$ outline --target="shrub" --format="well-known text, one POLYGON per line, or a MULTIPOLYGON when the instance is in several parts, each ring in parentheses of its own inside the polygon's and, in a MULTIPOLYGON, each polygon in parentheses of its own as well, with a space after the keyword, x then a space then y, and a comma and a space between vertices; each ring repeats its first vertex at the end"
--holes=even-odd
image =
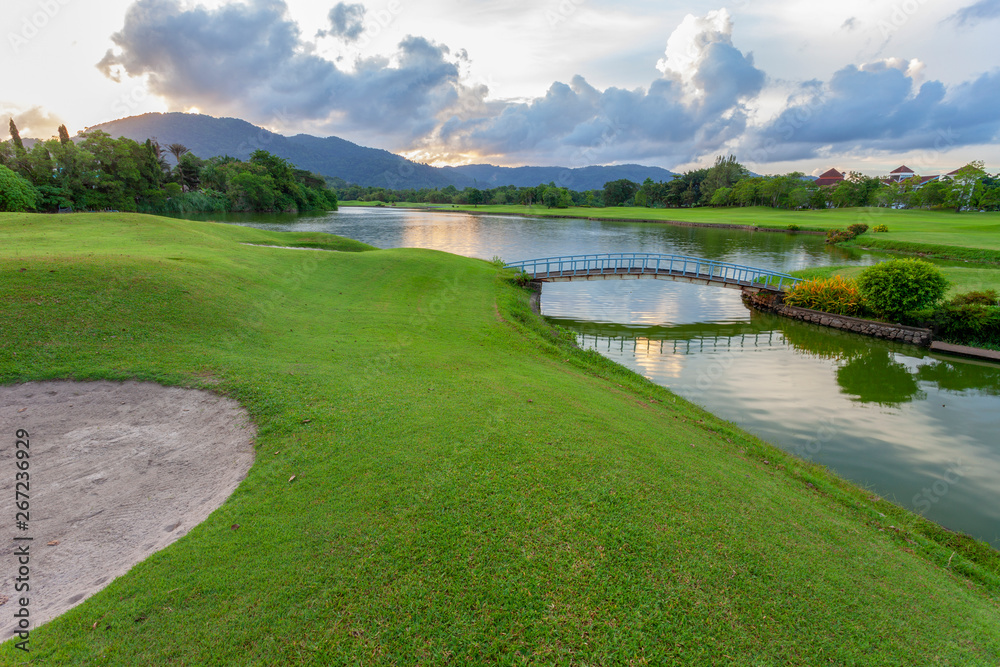
POLYGON ((798 231, 801 229, 799 225, 795 224, 791 224, 787 225, 786 229, 793 232, 798 231))
POLYGON ((932 329, 936 337, 958 344, 973 345, 1000 345, 1000 308, 975 303, 957 304, 952 302, 933 309, 926 309, 912 313, 908 319, 912 324, 932 329))
POLYGON ((873 233, 884 233, 889 231, 888 226, 884 224, 880 224, 875 226, 872 230, 873 233))
POLYGON ((32 185, 24 178, 7 167, 0 164, 0 211, 9 212, 21 212, 35 210, 38 198, 38 193, 32 185))
POLYGON ((860 292, 855 283, 840 276, 835 276, 830 278, 800 282, 784 296, 784 303, 788 305, 813 309, 840 315, 856 315, 862 312, 862 300, 860 292))
POLYGON ((869 228, 867 224, 861 223, 856 223, 848 226, 847 230, 832 229, 827 231, 827 236, 826 243, 831 244, 852 240, 858 236, 867 232, 869 228))
POLYGON ((827 244, 833 244, 845 241, 849 241, 853 239, 854 235, 846 231, 834 229, 834 230, 827 230, 826 241, 827 244))
POLYGON ((982 291, 972 291, 957 295, 950 300, 948 304, 955 305, 970 305, 975 304, 980 305, 995 306, 1000 305, 1000 296, 996 290, 991 289, 982 291))
POLYGON ((926 261, 914 259, 896 259, 883 262, 866 268, 856 280, 862 299, 863 305, 881 316, 892 316, 897 317, 905 313, 932 306, 944 296, 948 283, 940 269, 926 261))

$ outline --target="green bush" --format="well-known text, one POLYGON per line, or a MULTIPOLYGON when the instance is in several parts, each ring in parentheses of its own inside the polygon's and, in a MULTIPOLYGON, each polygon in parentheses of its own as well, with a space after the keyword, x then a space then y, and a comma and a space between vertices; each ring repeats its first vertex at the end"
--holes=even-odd
POLYGON ((795 231, 799 231, 801 228, 799 225, 795 224, 788 224, 786 228, 787 230, 795 232, 795 231))
POLYGON ((0 165, 0 211, 9 212, 21 212, 35 210, 38 200, 38 193, 28 180, 22 177, 6 166, 0 165))
POLYGON ((873 233, 885 233, 889 231, 888 226, 884 224, 880 224, 875 226, 872 230, 873 233))
POLYGON ((863 300, 863 305, 879 315, 897 317, 906 313, 931 306, 942 299, 947 289, 948 283, 940 269, 926 261, 915 259, 896 259, 883 262, 866 268, 857 278, 857 284, 863 300))
POLYGON ((848 226, 847 230, 832 229, 827 231, 827 235, 826 243, 831 244, 852 240, 858 236, 867 232, 869 228, 867 224, 861 223, 856 223, 848 226))
POLYGON ((831 230, 828 230, 826 236, 826 244, 833 244, 841 242, 853 240, 854 235, 847 231, 835 229, 831 230))
POLYGON ((1000 305, 1000 296, 996 290, 991 289, 982 291, 972 291, 957 295, 950 300, 948 304, 957 305, 969 305, 974 304, 992 306, 1000 305))
POLYGON ((985 344, 991 346, 1000 345, 1000 307, 972 303, 958 304, 952 302, 939 307, 913 312, 908 318, 910 324, 932 329, 936 337, 957 344, 981 346, 985 344))

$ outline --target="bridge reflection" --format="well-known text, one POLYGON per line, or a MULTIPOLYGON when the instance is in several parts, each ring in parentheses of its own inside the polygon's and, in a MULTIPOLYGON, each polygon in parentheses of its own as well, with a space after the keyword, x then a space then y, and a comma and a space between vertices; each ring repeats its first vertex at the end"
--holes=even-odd
POLYGON ((578 334, 581 346, 601 351, 602 350, 624 352, 629 349, 633 352, 657 353, 688 354, 737 348, 762 347, 771 348, 788 344, 781 331, 770 331, 751 333, 717 333, 706 335, 694 335, 688 338, 659 338, 630 334, 620 335, 578 334))
POLYGON ((669 358, 674 355, 709 358, 728 353, 737 354, 757 350, 791 350, 796 354, 834 363, 834 374, 841 393, 858 402, 891 407, 926 398, 926 388, 993 396, 1000 396, 1000 369, 997 365, 931 353, 926 349, 884 341, 754 312, 750 322, 696 323, 667 326, 634 326, 548 317, 550 322, 575 332, 580 345, 622 360, 632 358, 649 372, 676 370, 669 358))

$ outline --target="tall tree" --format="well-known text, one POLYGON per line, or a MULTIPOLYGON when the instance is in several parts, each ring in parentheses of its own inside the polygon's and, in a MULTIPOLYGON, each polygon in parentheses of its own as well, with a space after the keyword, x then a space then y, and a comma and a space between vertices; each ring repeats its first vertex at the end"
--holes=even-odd
POLYGON ((64 145, 68 144, 71 140, 67 129, 65 124, 59 126, 58 131, 61 144, 64 145))
POLYGON ((948 185, 945 206, 954 207, 957 211, 961 211, 968 207, 972 207, 974 200, 978 199, 976 190, 979 190, 978 194, 982 195, 982 188, 981 181, 986 175, 983 161, 977 160, 970 163, 958 170, 948 185))
POLYGON ((605 206, 611 207, 626 203, 633 198, 640 188, 639 184, 633 182, 627 179, 620 179, 615 181, 611 181, 604 184, 604 198, 605 206))
POLYGON ((732 188, 741 180, 749 175, 749 171, 737 161, 733 154, 726 158, 717 156, 714 166, 708 170, 700 189, 703 203, 708 203, 716 189, 723 187, 732 188))
POLYGON ((9 131, 11 135, 11 139, 19 154, 23 154, 26 152, 17 127, 12 117, 10 118, 9 125, 9 131))

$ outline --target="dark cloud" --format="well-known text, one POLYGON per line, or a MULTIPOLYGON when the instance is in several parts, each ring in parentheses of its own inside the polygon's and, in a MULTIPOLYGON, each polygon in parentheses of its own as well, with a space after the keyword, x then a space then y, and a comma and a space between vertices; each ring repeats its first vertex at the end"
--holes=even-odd
POLYGON ((841 29, 848 31, 853 31, 858 27, 859 23, 858 19, 855 17, 850 17, 842 24, 841 29))
POLYGON ((899 68, 880 63, 861 68, 850 66, 838 71, 828 84, 808 83, 777 118, 763 127, 750 133, 743 144, 755 162, 765 162, 813 158, 825 153, 880 151, 945 150, 953 147, 986 144, 997 141, 1000 135, 1000 70, 985 74, 976 80, 948 89, 939 81, 931 81, 917 86, 912 77, 899 68))
POLYGON ((118 49, 109 52, 97 66, 108 76, 148 77, 150 91, 165 98, 173 108, 196 107, 210 114, 239 116, 258 123, 293 125, 302 121, 325 123, 344 134, 364 130, 372 142, 402 147, 433 130, 439 114, 457 100, 458 66, 450 60, 448 49, 418 37, 409 37, 399 44, 393 67, 385 57, 359 58, 352 73, 341 70, 333 63, 308 52, 297 25, 286 17, 286 4, 280 0, 252 0, 245 4, 228 4, 216 9, 183 6, 179 0, 138 0, 127 12, 123 29, 111 37, 118 49))
POLYGON ((329 36, 341 38, 348 42, 357 41, 365 29, 364 22, 366 11, 365 5, 359 4, 348 4, 340 2, 329 13, 329 19, 331 26, 330 30, 320 32, 317 36, 329 36))
POLYGON ((947 19, 954 22, 961 26, 973 25, 980 21, 987 20, 1000 17, 1000 0, 981 0, 974 4, 963 8, 951 16, 947 19))

